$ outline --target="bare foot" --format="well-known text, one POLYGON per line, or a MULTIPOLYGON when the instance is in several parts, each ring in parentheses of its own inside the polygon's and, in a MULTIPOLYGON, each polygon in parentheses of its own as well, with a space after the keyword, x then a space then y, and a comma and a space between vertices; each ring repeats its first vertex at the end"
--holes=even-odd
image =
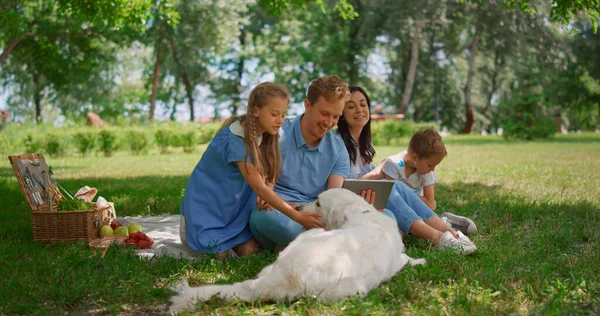
POLYGON ((233 246, 233 250, 237 255, 242 256, 247 256, 258 253, 260 249, 258 242, 253 237, 246 241, 247 242, 241 244, 234 247, 233 246))

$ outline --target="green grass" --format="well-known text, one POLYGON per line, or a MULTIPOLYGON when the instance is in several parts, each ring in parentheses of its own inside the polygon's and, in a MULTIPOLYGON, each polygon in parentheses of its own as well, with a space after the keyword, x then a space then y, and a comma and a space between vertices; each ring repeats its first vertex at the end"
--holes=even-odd
MULTIPOLYGON (((216 299, 196 306, 196 312, 219 314, 368 314, 598 314, 600 309, 600 171, 596 165, 600 160, 600 136, 596 134, 559 135, 555 140, 535 142, 506 142, 499 137, 453 136, 446 138, 449 155, 436 170, 439 180, 435 188, 439 212, 448 211, 474 218, 480 231, 472 238, 480 250, 468 257, 436 251, 423 241, 410 238, 405 240, 411 257, 426 257, 427 266, 404 269, 389 282, 372 291, 365 299, 350 299, 334 304, 323 304, 311 298, 285 303, 224 303, 216 299)), ((274 260, 274 254, 265 253, 242 259, 219 262, 203 257, 193 261, 165 257, 149 260, 139 258, 130 250, 112 247, 102 257, 102 250, 88 248, 82 243, 46 245, 32 241, 31 214, 7 159, 0 161, 0 281, 0 314, 147 314, 166 313, 171 292, 168 287, 177 277, 188 276, 192 284, 229 283, 253 277, 260 269, 274 260)), ((201 153, 189 154, 174 152, 163 156, 153 152, 146 156, 133 156, 120 151, 113 157, 63 158, 47 158, 59 182, 72 192, 85 185, 97 187, 101 196, 115 202, 119 216, 177 213, 182 190, 201 153)), ((376 162, 404 147, 377 147, 376 162)))

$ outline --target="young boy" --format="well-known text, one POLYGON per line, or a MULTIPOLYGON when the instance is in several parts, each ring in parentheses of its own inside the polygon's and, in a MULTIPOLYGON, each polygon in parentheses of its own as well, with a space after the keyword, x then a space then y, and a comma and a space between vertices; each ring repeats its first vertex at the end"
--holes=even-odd
MULTIPOLYGON (((446 148, 440 135, 434 129, 426 129, 417 132, 413 135, 409 143, 408 150, 403 151, 387 158, 381 163, 379 167, 372 171, 366 178, 377 179, 385 178, 389 180, 399 180, 414 191, 425 204, 431 208, 431 210, 435 210, 437 205, 435 199, 434 188, 434 184, 437 179, 435 172, 435 167, 444 159, 447 154, 446 148)), ((471 219, 450 213, 443 213, 440 218, 455 230, 459 230, 465 234, 475 233, 477 229, 475 224, 471 219)))

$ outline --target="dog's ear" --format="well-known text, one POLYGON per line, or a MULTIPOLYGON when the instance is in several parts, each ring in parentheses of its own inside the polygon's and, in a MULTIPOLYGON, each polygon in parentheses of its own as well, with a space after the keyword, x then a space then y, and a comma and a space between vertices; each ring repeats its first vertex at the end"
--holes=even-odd
POLYGON ((343 208, 341 207, 335 207, 330 210, 330 211, 327 216, 326 223, 325 222, 327 230, 336 229, 340 227, 346 222, 347 218, 343 208))

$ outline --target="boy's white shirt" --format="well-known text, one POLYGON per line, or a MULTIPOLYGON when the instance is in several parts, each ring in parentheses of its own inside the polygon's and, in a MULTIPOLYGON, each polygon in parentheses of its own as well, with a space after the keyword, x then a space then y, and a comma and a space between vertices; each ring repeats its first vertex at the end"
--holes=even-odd
POLYGON ((423 187, 426 186, 433 185, 437 179, 436 175, 434 171, 424 174, 422 174, 416 171, 407 178, 405 168, 404 157, 407 153, 406 150, 388 157, 385 161, 382 170, 385 174, 394 179, 403 181, 406 185, 412 189, 418 194, 422 196, 423 194, 423 187))

